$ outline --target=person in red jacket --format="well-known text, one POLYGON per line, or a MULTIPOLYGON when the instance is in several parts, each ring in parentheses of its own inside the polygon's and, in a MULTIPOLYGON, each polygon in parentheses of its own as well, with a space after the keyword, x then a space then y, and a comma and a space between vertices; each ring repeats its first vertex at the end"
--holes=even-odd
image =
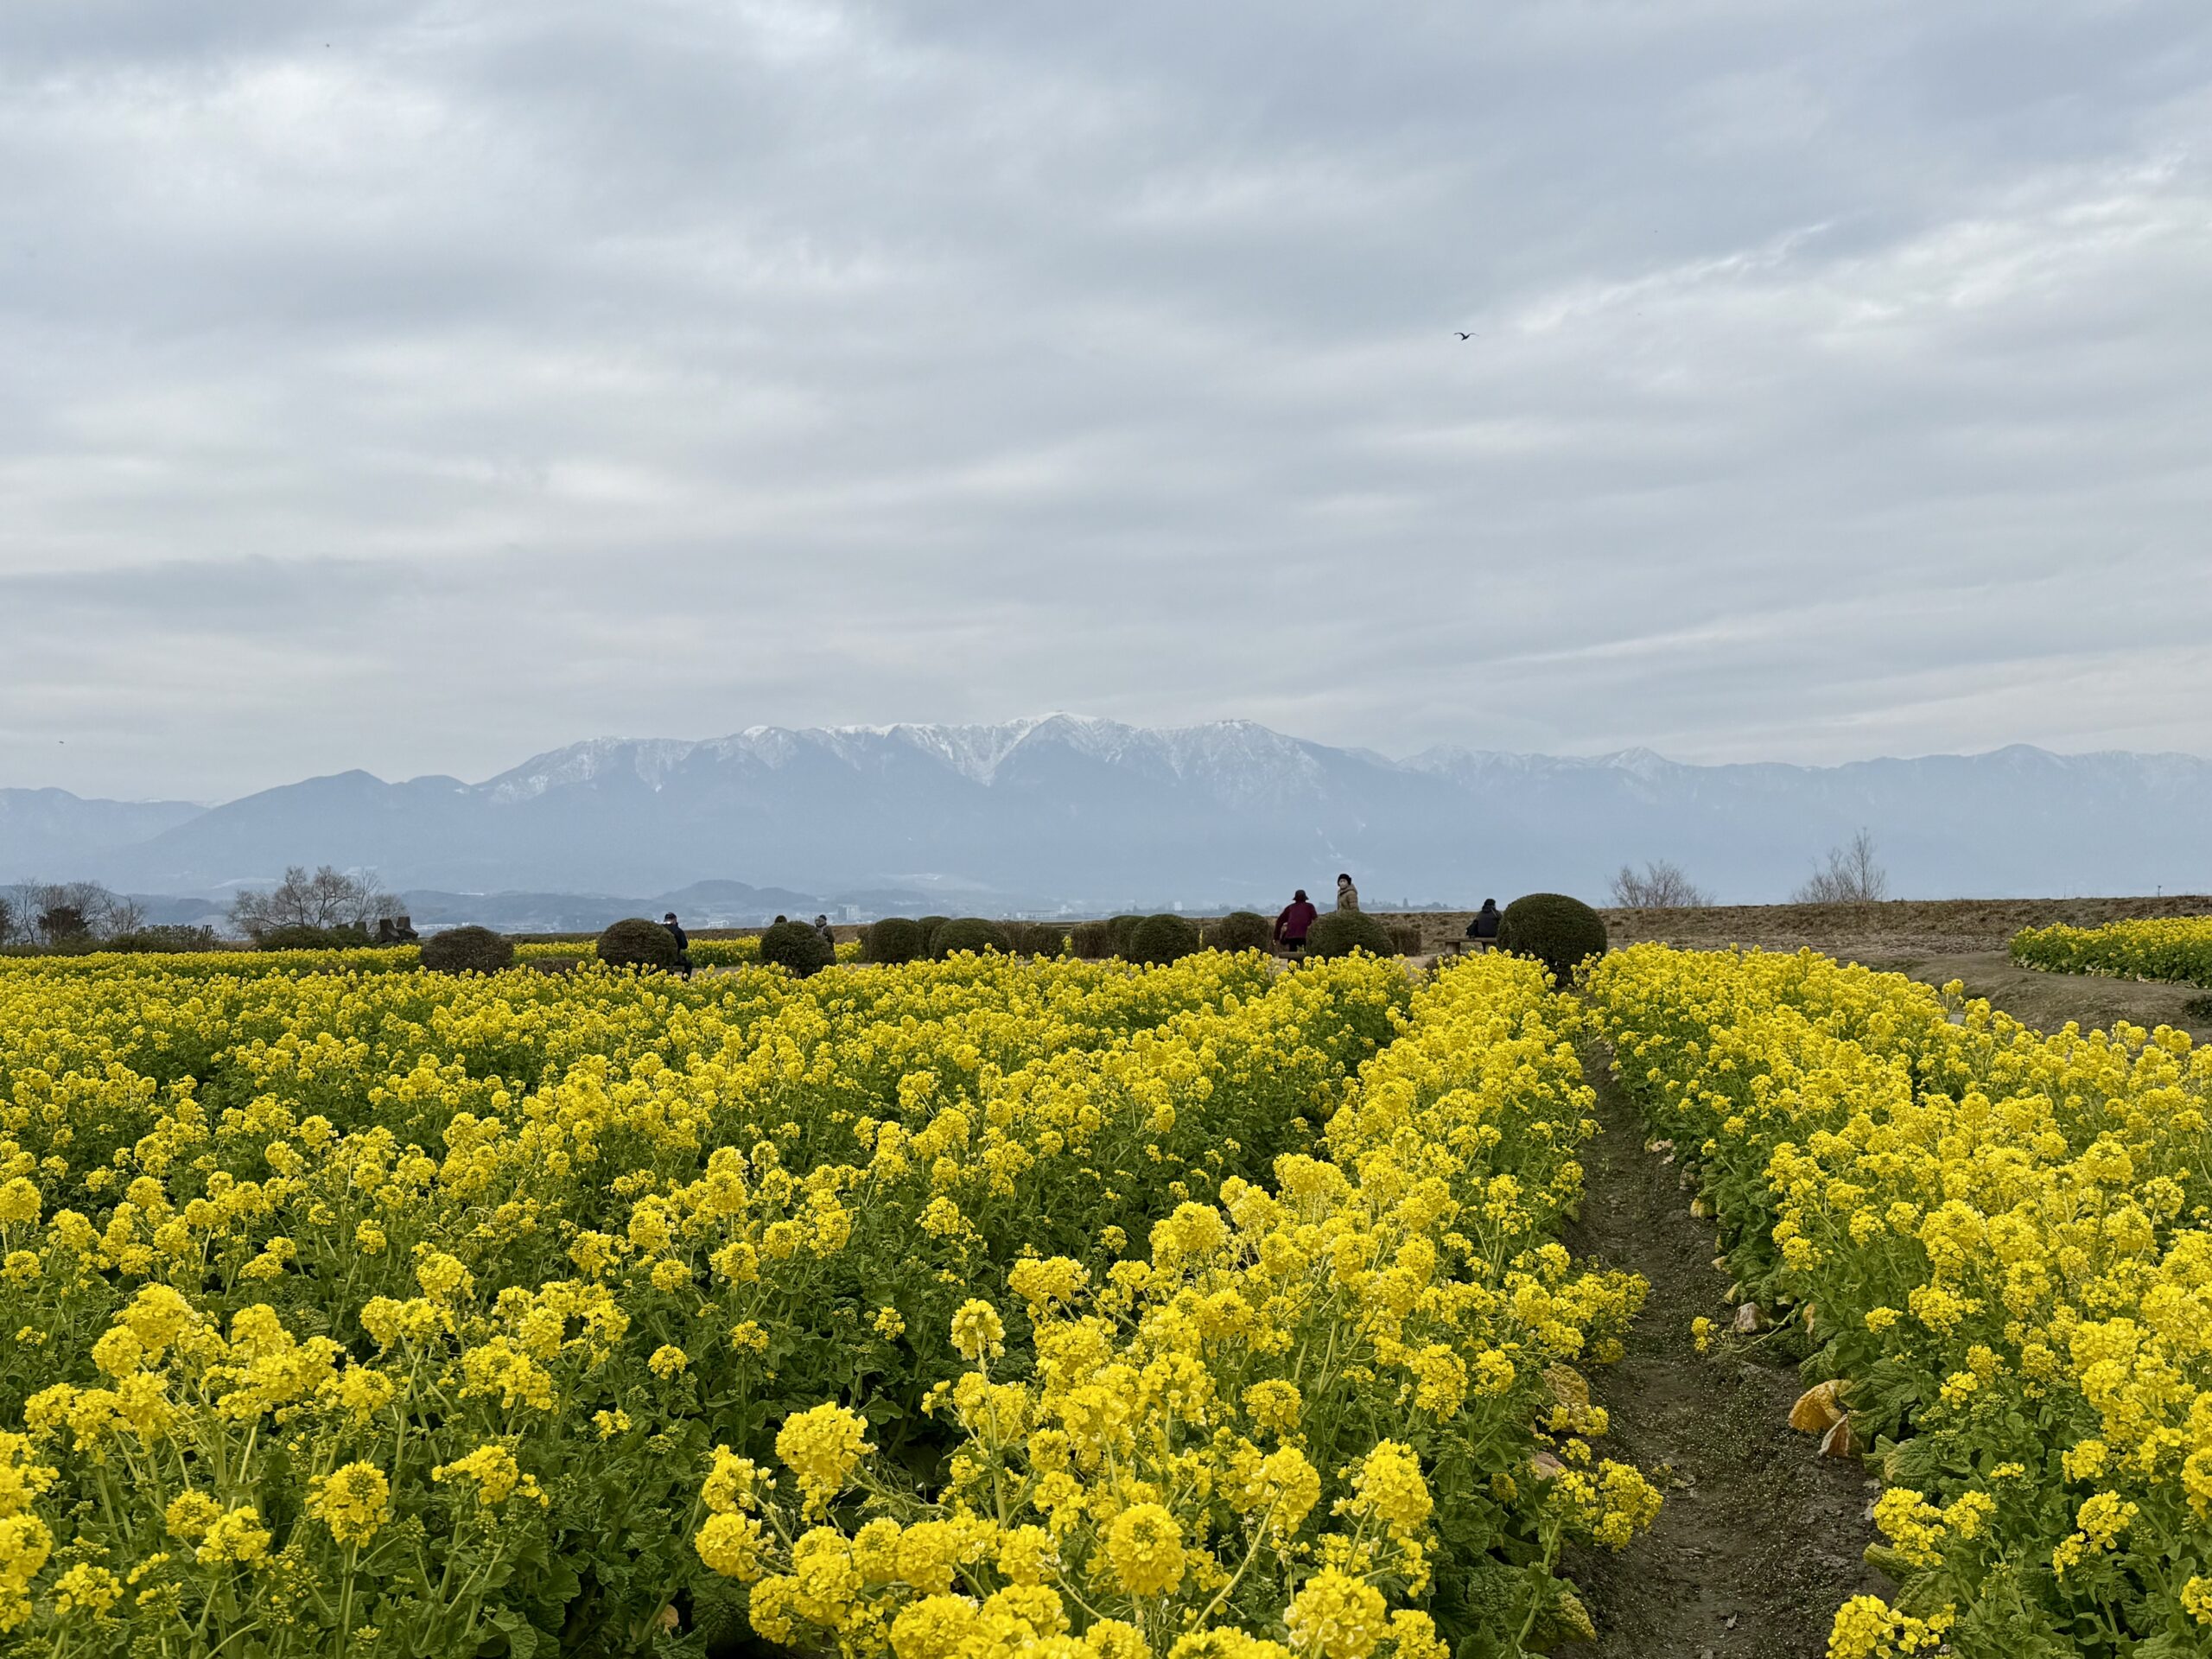
POLYGON ((1294 892, 1293 901, 1278 916, 1273 931, 1275 941, 1288 954, 1294 956, 1303 953, 1308 931, 1318 916, 1318 910, 1309 900, 1304 889, 1294 892))

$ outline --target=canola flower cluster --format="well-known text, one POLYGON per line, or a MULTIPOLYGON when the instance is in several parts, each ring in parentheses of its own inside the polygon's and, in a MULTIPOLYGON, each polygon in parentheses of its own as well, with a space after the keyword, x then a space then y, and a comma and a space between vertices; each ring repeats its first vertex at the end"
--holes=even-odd
POLYGON ((2125 920, 2088 929, 2060 925, 2022 930, 2011 941, 2011 957, 2024 966, 2050 971, 2183 982, 2212 987, 2212 916, 2125 920))
POLYGON ((1750 1297, 1798 1318, 1815 1347, 1808 1376, 1831 1379, 1857 1440, 1875 1449, 1887 1484, 1872 1516, 1885 1541, 1872 1555, 1900 1587, 1893 1600, 1855 1597, 1835 1617, 1832 1659, 1947 1650, 1963 1656, 2182 1656, 2212 1652, 2212 1054, 2170 1028, 2039 1034, 1961 995, 1807 954, 1693 953, 1642 944, 1611 956, 1587 974, 1587 995, 1624 1083, 1700 1178, 1701 1212, 1719 1217, 1722 1246, 1750 1297))
POLYGON ((847 1441, 791 1426, 823 1399, 860 1402, 879 1454, 926 1465, 951 1434, 924 1406, 968 1376, 983 1325, 963 1306, 1126 1281, 1133 1239, 1313 1147, 1363 1064, 1405 1028, 1412 990, 1398 964, 1356 957, 1277 976, 1260 957, 1206 953, 1167 968, 972 957, 796 980, 770 967, 691 981, 601 969, 446 978, 355 963, 334 970, 207 973, 200 957, 35 960, 0 967, 0 1643, 74 1655, 526 1652, 542 1642, 644 1651, 717 1579, 690 1547, 707 1510, 698 1476, 715 1445, 762 1460, 785 1446, 821 1486, 847 1441))
POLYGON ((1073 1256, 1038 1254, 1016 1262, 1001 1295, 965 1300, 947 1329, 967 1368, 931 1390, 925 1409, 953 1431, 944 1463, 921 1478, 881 1452, 850 1400, 826 1399, 784 1421, 770 1462, 720 1446, 704 1471, 694 1548, 707 1567, 747 1586, 751 1628, 770 1642, 872 1659, 1132 1659, 1155 1653, 1183 1659, 1436 1659, 1523 1654, 1591 1631, 1586 1613, 1554 1569, 1568 1541, 1620 1548, 1653 1520, 1660 1496, 1637 1470, 1592 1451, 1606 1424, 1578 1367, 1613 1360, 1645 1287, 1630 1275, 1578 1271, 1553 1233, 1582 1189, 1578 1150, 1596 1128, 1572 1038, 1573 1011, 1532 962, 1484 957, 1447 968, 1415 995, 1403 1034, 1367 1065, 1313 1149, 1277 1156, 1269 1182, 1234 1176, 1153 1223, 1146 1252, 1095 1272, 1073 1256))

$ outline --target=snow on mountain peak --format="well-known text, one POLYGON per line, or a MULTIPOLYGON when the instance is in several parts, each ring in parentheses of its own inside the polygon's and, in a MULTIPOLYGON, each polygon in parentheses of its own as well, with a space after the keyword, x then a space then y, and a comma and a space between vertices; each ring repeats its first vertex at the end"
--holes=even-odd
POLYGON ((1674 764, 1648 747, 1635 747, 1611 753, 1602 758, 1603 764, 1646 781, 1671 769, 1674 764))
POLYGON ((542 796, 552 788, 594 782, 627 768, 650 788, 658 791, 671 772, 700 746, 682 740, 601 738, 590 739, 535 757, 483 785, 493 800, 507 805, 542 796))
MULTIPOLYGON (((724 737, 705 740, 595 738, 541 754, 479 786, 497 804, 518 804, 565 787, 635 781, 656 791, 695 759, 782 770, 811 755, 871 772, 903 754, 931 762, 982 788, 993 787, 1015 757, 1048 745, 1105 766, 1128 768, 1204 785, 1226 804, 1289 797, 1313 788, 1335 759, 1352 759, 1383 770, 1471 780, 1611 772, 1647 788, 1662 787, 1686 768, 1641 746, 1601 755, 1562 757, 1440 747, 1395 760, 1363 752, 1331 750, 1287 736, 1252 720, 1227 719, 1179 727, 1143 728, 1096 716, 1057 711, 1002 722, 856 724, 795 728, 756 724, 724 737)), ((2201 763, 2188 758, 2116 756, 2059 756, 2015 745, 1984 760, 2017 769, 2113 765, 2172 772, 2179 787, 2201 763)))
POLYGON ((0 855, 25 869, 67 858, 146 892, 198 890, 307 857, 380 868, 389 880, 480 893, 508 884, 569 892, 652 892, 734 871, 751 881, 823 893, 914 887, 899 871, 931 870, 1002 893, 1116 906, 1174 896, 1258 899, 1325 868, 1358 869, 1383 892, 1452 893, 1478 872, 1487 885, 1597 889, 1623 858, 1666 855, 1743 895, 1785 893, 1821 852, 1862 823, 1882 837, 1901 892, 2202 889, 2212 762, 2178 755, 2053 755, 2032 749, 1817 766, 1670 763, 1645 750, 1565 758, 1439 749, 1397 760, 1294 738, 1244 719, 1158 729, 1063 713, 995 724, 751 728, 703 741, 599 738, 547 753, 474 785, 432 778, 386 786, 359 772, 283 785, 207 811, 124 822, 94 833, 75 798, 0 795, 0 855))

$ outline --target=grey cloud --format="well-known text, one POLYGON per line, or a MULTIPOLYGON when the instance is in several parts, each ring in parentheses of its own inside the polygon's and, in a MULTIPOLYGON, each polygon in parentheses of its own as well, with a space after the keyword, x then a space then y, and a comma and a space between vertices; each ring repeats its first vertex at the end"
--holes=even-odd
POLYGON ((0 15, 0 779, 204 798, 341 766, 478 775, 589 732, 702 735, 758 721, 990 718, 1061 706, 1143 721, 1245 714, 1311 736, 1405 753, 1433 742, 1581 751, 1642 743, 1689 759, 1831 759, 2013 741, 2212 749, 2208 562, 2212 365, 2212 28, 2194 3, 1904 6, 1124 7, 1095 10, 451 0, 411 6, 176 8, 148 1, 0 15))

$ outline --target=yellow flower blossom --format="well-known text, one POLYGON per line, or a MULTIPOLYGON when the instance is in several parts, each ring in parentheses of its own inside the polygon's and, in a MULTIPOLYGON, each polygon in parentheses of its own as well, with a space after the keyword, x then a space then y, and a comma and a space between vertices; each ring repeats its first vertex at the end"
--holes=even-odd
POLYGON ((311 1483, 308 1513, 327 1526, 334 1538, 342 1545, 368 1542, 391 1519, 389 1482, 374 1465, 356 1461, 311 1483))

